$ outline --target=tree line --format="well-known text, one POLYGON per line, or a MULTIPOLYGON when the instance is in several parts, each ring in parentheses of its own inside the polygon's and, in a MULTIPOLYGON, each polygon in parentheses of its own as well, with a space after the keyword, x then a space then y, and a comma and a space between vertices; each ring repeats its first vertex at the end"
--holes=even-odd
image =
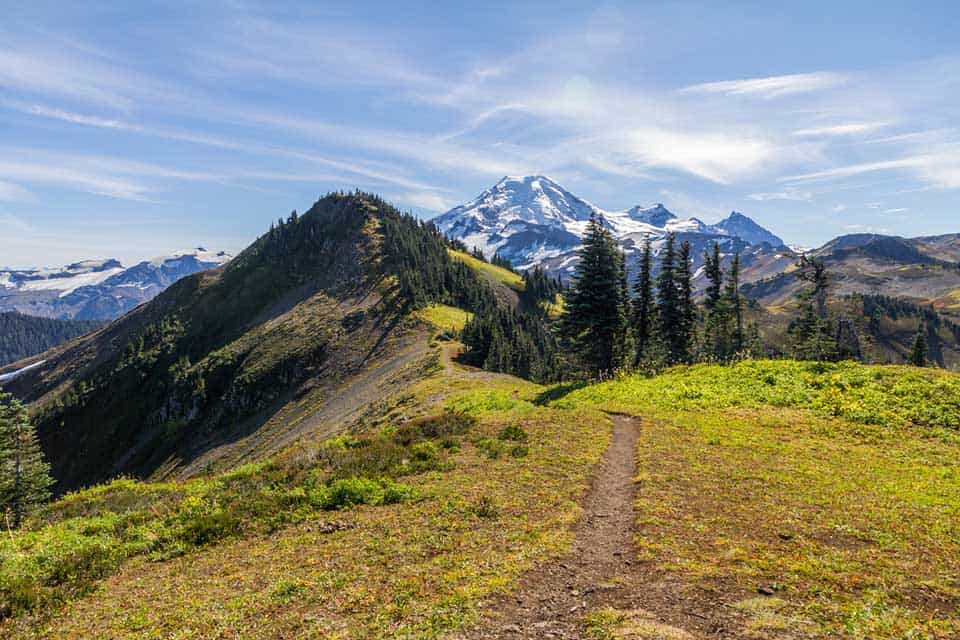
POLYGON ((38 354, 69 340, 94 330, 104 324, 99 321, 69 320, 55 319, 24 315, 17 312, 2 312, 0 316, 0 366, 38 354))
POLYGON ((647 238, 640 252, 636 279, 631 287, 628 282, 626 256, 600 217, 593 216, 588 224, 571 287, 565 294, 564 312, 559 323, 558 331, 562 344, 573 357, 572 365, 592 377, 602 377, 618 370, 649 366, 654 367, 705 360, 727 361, 747 352, 758 354, 761 350, 759 332, 755 324, 745 324, 743 299, 739 293, 739 256, 734 256, 729 267, 724 271, 719 246, 715 244, 705 256, 704 274, 707 279, 705 299, 701 306, 694 299, 691 244, 677 241, 675 234, 668 234, 659 253, 659 272, 654 276, 652 242, 647 238))

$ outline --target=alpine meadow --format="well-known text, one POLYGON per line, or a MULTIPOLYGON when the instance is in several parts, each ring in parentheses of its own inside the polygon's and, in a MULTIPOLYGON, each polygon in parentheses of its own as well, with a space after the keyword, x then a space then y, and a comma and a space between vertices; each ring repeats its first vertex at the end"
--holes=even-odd
POLYGON ((0 633, 3 639, 646 640, 948 640, 960 637, 960 270, 959 9, 948 3, 791 3, 743 6, 727 3, 301 3, 7 3, 0 31, 0 633))

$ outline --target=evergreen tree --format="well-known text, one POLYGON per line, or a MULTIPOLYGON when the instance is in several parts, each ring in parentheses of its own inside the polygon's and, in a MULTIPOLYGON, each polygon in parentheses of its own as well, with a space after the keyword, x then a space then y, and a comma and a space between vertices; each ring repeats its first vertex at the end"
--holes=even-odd
POLYGON ((689 361, 695 342, 697 312, 693 297, 692 278, 692 265, 691 246, 688 241, 683 241, 677 254, 676 271, 676 286, 681 323, 680 332, 679 361, 689 361))
POLYGON ((924 322, 921 320, 917 333, 915 337, 909 358, 909 363, 914 366, 923 367, 927 366, 927 329, 924 322))
POLYGON ((579 260, 572 285, 565 298, 564 311, 560 324, 560 334, 569 345, 572 351, 594 376, 610 373, 616 366, 621 347, 618 343, 622 336, 622 310, 619 249, 611 233, 604 227, 602 218, 592 215, 581 247, 578 251, 579 260))
POLYGON ((668 362, 675 363, 682 361, 686 356, 684 338, 684 321, 676 279, 676 242, 674 234, 670 233, 667 237, 661 256, 661 268, 657 278, 657 323, 658 335, 664 345, 668 362))
POLYGON ((801 255, 797 268, 797 278, 810 284, 797 294, 801 312, 801 316, 792 322, 789 331, 793 339, 793 348, 795 357, 801 360, 834 361, 838 357, 836 341, 830 320, 827 313, 826 305, 829 280, 824 263, 820 260, 801 255))
POLYGON ((743 306, 739 291, 740 285, 739 275, 740 271, 740 263, 739 252, 733 258, 728 272, 724 296, 730 319, 730 336, 729 343, 732 354, 740 353, 744 346, 743 306))
POLYGON ((729 308, 723 295, 723 273, 719 244, 714 242, 711 252, 705 252, 704 259, 704 270, 708 283, 706 288, 704 304, 705 312, 704 326, 703 355, 709 359, 716 360, 724 360, 728 357, 729 349, 728 341, 729 335, 729 308))
POLYGON ((36 505, 48 499, 51 494, 50 489, 54 482, 49 472, 51 467, 44 460, 33 425, 29 421, 26 409, 19 401, 11 400, 9 396, 0 394, 0 510, 10 515, 13 528, 19 528, 26 514, 36 505))
POLYGON ((638 364, 646 354, 652 335, 654 308, 654 301, 652 275, 652 252, 650 239, 646 238, 640 257, 638 276, 634 284, 633 317, 633 330, 635 354, 635 359, 638 364))
POLYGON ((721 265, 720 247, 718 243, 714 242, 710 253, 704 253, 704 272, 708 282, 705 292, 705 298, 704 305, 708 313, 714 309, 721 300, 723 281, 723 273, 721 265))
POLYGON ((620 335, 617 340, 618 353, 617 358, 617 366, 627 368, 634 361, 635 353, 635 347, 632 332, 630 326, 632 308, 626 264, 626 256, 621 250, 617 249, 616 254, 618 263, 619 307, 618 311, 620 328, 620 335))

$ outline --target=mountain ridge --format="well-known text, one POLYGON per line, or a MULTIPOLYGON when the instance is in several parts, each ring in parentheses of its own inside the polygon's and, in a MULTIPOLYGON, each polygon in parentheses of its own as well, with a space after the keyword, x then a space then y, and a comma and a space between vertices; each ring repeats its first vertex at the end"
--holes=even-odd
POLYGON ((768 244, 773 251, 785 245, 780 238, 740 212, 735 211, 718 223, 709 225, 694 217, 680 219, 661 202, 648 206, 638 205, 625 210, 607 210, 573 194, 545 175, 522 176, 506 176, 472 200, 434 218, 434 222, 443 233, 481 251, 489 258, 496 253, 509 260, 520 270, 540 265, 553 275, 569 277, 576 265, 576 252, 591 215, 602 216, 604 223, 619 240, 629 255, 647 238, 654 241, 656 252, 668 233, 680 234, 691 241, 697 254, 714 240, 735 251, 744 244, 768 244))
POLYGON ((232 257, 224 251, 214 252, 198 247, 139 262, 127 268, 114 258, 78 261, 59 268, 0 270, 0 312, 13 311, 28 315, 65 320, 112 320, 154 297, 178 280, 199 271, 222 265, 232 257))

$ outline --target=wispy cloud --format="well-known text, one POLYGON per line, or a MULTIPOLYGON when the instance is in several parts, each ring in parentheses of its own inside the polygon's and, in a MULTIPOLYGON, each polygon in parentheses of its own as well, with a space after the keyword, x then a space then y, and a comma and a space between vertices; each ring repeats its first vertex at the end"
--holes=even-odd
POLYGON ((35 200, 35 196, 26 189, 19 185, 14 183, 0 181, 0 201, 13 202, 31 202, 35 200))
POLYGON ((793 135, 801 137, 836 136, 848 136, 871 132, 884 127, 890 126, 891 122, 868 122, 866 123, 851 123, 820 127, 801 129, 793 132, 793 135))
POLYGON ((742 96, 766 99, 779 98, 795 94, 834 88, 845 84, 848 79, 844 74, 822 71, 817 72, 735 80, 711 82, 689 86, 680 91, 686 93, 704 93, 723 94, 729 96, 742 96))
POLYGON ((752 193, 747 196, 748 199, 762 202, 765 201, 784 200, 789 201, 809 201, 813 199, 813 193, 790 188, 774 192, 768 192, 752 193))

